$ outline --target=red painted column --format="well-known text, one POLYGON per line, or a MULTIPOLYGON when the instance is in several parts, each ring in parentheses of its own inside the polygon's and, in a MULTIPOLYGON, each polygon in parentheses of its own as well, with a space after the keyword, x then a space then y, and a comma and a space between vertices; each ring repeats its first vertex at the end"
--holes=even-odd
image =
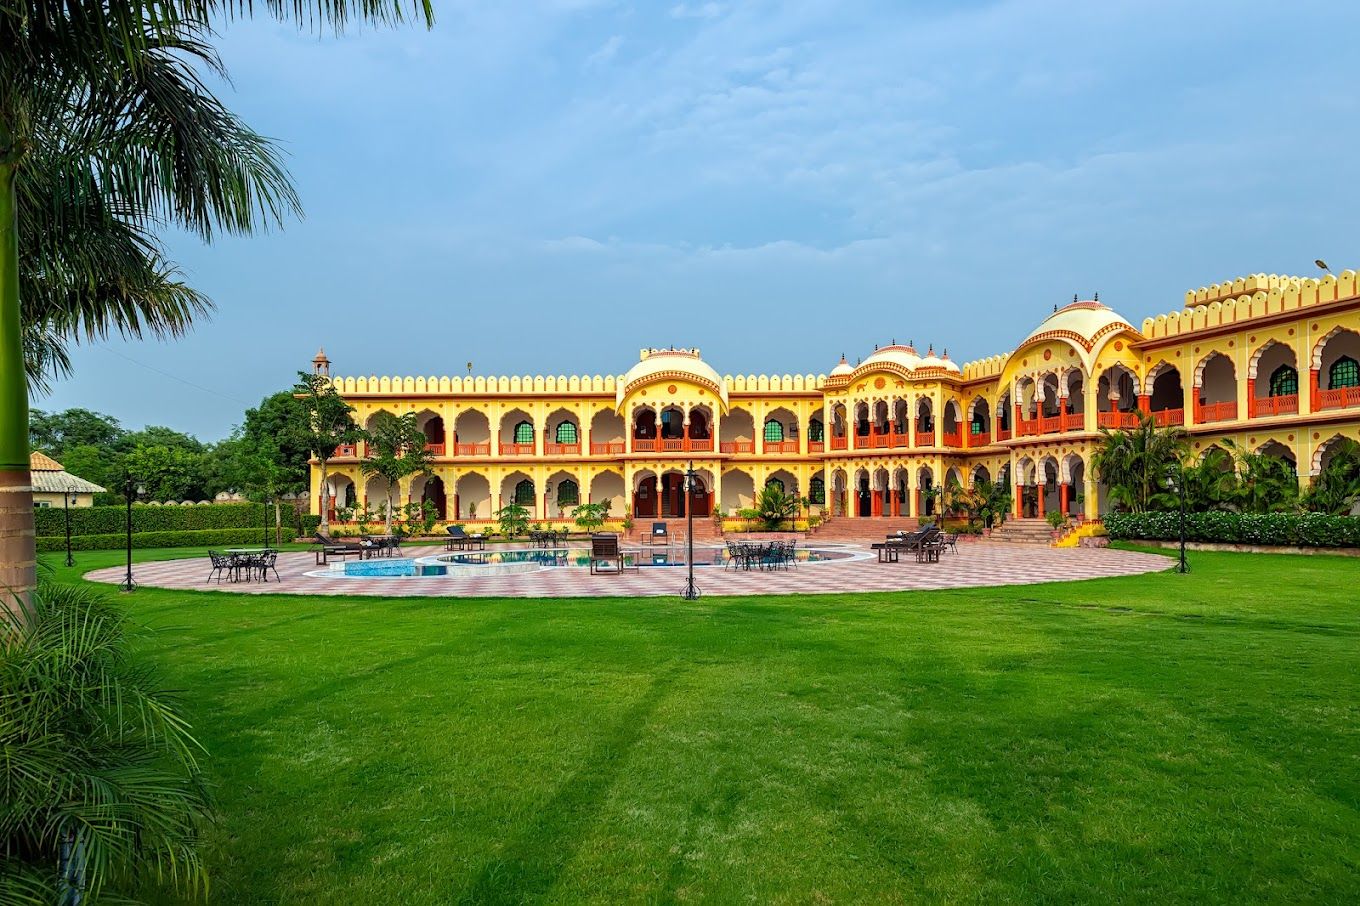
POLYGON ((1311 410, 1315 412, 1319 410, 1320 396, 1320 378, 1318 369, 1310 369, 1309 373, 1311 410))
POLYGON ((1014 505, 1014 516, 1017 518, 1023 518, 1023 494, 1024 484, 1017 483, 1015 486, 1014 505))
POLYGON ((1150 413, 1150 395, 1146 394, 1140 394, 1137 398, 1137 402, 1138 410, 1143 413, 1146 414, 1150 413))
POLYGON ((1037 516, 1042 519, 1045 515, 1045 507, 1046 483, 1036 483, 1037 499, 1037 516))
POLYGON ((1247 380, 1247 418, 1253 418, 1256 416, 1256 409, 1255 378, 1249 377, 1247 380))
POLYGON ((875 489, 871 491, 871 515, 876 516, 883 516, 882 507, 882 491, 875 489))
POLYGON ((1060 510, 1062 514, 1069 515, 1069 484, 1064 482, 1059 484, 1060 496, 1060 510))

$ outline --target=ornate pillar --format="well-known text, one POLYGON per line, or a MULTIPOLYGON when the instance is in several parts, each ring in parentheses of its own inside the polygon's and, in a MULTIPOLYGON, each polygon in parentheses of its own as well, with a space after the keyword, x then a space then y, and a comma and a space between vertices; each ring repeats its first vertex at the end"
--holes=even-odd
POLYGON ((1060 512, 1064 515, 1070 515, 1069 508, 1069 482, 1060 482, 1059 486, 1060 498, 1060 512))

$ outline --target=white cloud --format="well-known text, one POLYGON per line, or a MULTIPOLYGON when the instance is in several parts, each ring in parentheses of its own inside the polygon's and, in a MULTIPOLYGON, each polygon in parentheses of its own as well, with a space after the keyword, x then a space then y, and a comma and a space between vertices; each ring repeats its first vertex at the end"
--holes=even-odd
POLYGON ((595 51, 586 58, 584 65, 588 68, 605 66, 615 58, 624 41, 621 35, 616 34, 611 36, 595 51))

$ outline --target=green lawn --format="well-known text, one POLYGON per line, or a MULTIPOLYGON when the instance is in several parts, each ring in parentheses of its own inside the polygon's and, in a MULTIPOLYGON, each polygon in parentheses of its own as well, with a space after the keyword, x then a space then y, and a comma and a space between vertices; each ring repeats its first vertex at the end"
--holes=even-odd
MULTIPOLYGON (((221 817, 210 838, 213 901, 225 903, 334 903, 710 901, 1357 901, 1360 897, 1360 561, 1334 557, 1194 554, 1192 574, 940 593, 761 599, 484 600, 300 598, 140 590, 128 599, 137 618, 157 628, 143 644, 173 686, 184 689, 210 760, 221 817)), ((117 551, 80 554, 80 569, 119 562, 117 551)))

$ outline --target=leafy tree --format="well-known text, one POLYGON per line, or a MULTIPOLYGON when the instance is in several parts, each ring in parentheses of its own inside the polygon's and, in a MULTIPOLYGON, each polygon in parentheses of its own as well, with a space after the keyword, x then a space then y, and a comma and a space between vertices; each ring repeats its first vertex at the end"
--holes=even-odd
POLYGON ((308 435, 308 445, 319 466, 321 494, 319 531, 324 534, 327 530, 330 501, 328 482, 328 463, 340 445, 357 443, 363 436, 363 432, 354 421, 352 407, 342 399, 325 376, 298 371, 299 379, 294 388, 301 398, 308 435))
POLYGON ((612 506, 612 502, 608 497, 599 502, 581 504, 572 509, 571 516, 575 524, 584 531, 592 533, 597 531, 603 526, 612 506))
POLYGON ((382 477, 386 482, 385 532, 391 534, 394 508, 393 493, 401 479, 418 474, 429 474, 432 455, 425 447, 425 436, 419 425, 416 413, 412 412, 399 416, 386 412, 379 412, 374 416, 368 434, 371 456, 360 463, 360 470, 367 477, 382 477))
MULTIPOLYGON (((1012 492, 1003 481, 993 481, 986 479, 975 480, 973 491, 977 495, 969 504, 976 507, 976 517, 985 525, 991 525, 998 520, 1003 520, 1010 513, 1013 502, 1012 492)), ((970 510, 969 517, 971 525, 975 514, 970 510)))
POLYGON ((1304 506, 1311 511, 1340 515, 1353 514, 1360 503, 1360 445, 1348 438, 1344 438, 1332 445, 1329 463, 1313 481, 1303 499, 1304 506))
MULTIPOLYGON (((1192 464, 1185 465, 1183 475, 1187 510, 1191 512, 1206 512, 1229 508, 1233 503, 1237 490, 1237 480, 1231 456, 1222 448, 1213 445, 1192 464)), ((1157 498, 1159 508, 1174 509, 1179 506, 1179 500, 1173 494, 1165 493, 1157 498)))
POLYGON ((767 530, 777 530, 786 522, 790 522, 796 518, 802 503, 800 498, 787 492, 778 484, 773 482, 766 485, 757 497, 753 508, 767 530))
POLYGON ((69 449, 79 446, 91 446, 112 449, 125 433, 116 418, 81 408, 72 408, 59 412, 49 413, 35 409, 30 414, 29 434, 31 446, 59 458, 69 449))
POLYGON ((281 471, 276 477, 276 493, 304 493, 309 489, 310 463, 312 452, 312 436, 308 425, 309 413, 307 405, 291 389, 272 394, 264 398, 258 406, 246 410, 243 423, 236 435, 246 445, 246 449, 269 446, 281 471))
POLYGON ((206 877, 196 844, 211 807, 197 759, 199 748, 175 698, 160 687, 154 674, 130 656, 125 617, 103 594, 87 586, 66 586, 44 582, 36 591, 28 618, 0 629, 0 690, 0 789, 4 790, 4 820, 0 824, 0 901, 11 903, 72 903, 101 901, 102 896, 133 893, 140 885, 167 880, 187 895, 205 889, 206 877))
POLYGON ((495 516, 498 521, 501 534, 508 539, 527 533, 529 527, 528 510, 522 505, 512 501, 495 512, 495 516))
POLYGON ((1101 428, 1102 444, 1093 456, 1092 463, 1100 479, 1108 485, 1110 498, 1120 505, 1135 512, 1141 512, 1157 506, 1159 496, 1165 493, 1165 480, 1169 471, 1179 466, 1185 449, 1184 431, 1177 427, 1159 428, 1150 414, 1142 413, 1137 427, 1112 431, 1101 428))
POLYGON ((116 442, 115 448, 125 452, 141 447, 160 446, 201 454, 205 449, 205 445, 195 437, 186 433, 164 426, 150 425, 140 430, 126 432, 116 442))
MULTIPOLYGON (((144 485, 146 497, 151 500, 164 501, 201 500, 207 496, 202 481, 204 461, 204 454, 187 449, 162 445, 140 445, 123 457, 123 466, 134 481, 144 485)), ((121 475, 118 480, 121 486, 121 475)))

